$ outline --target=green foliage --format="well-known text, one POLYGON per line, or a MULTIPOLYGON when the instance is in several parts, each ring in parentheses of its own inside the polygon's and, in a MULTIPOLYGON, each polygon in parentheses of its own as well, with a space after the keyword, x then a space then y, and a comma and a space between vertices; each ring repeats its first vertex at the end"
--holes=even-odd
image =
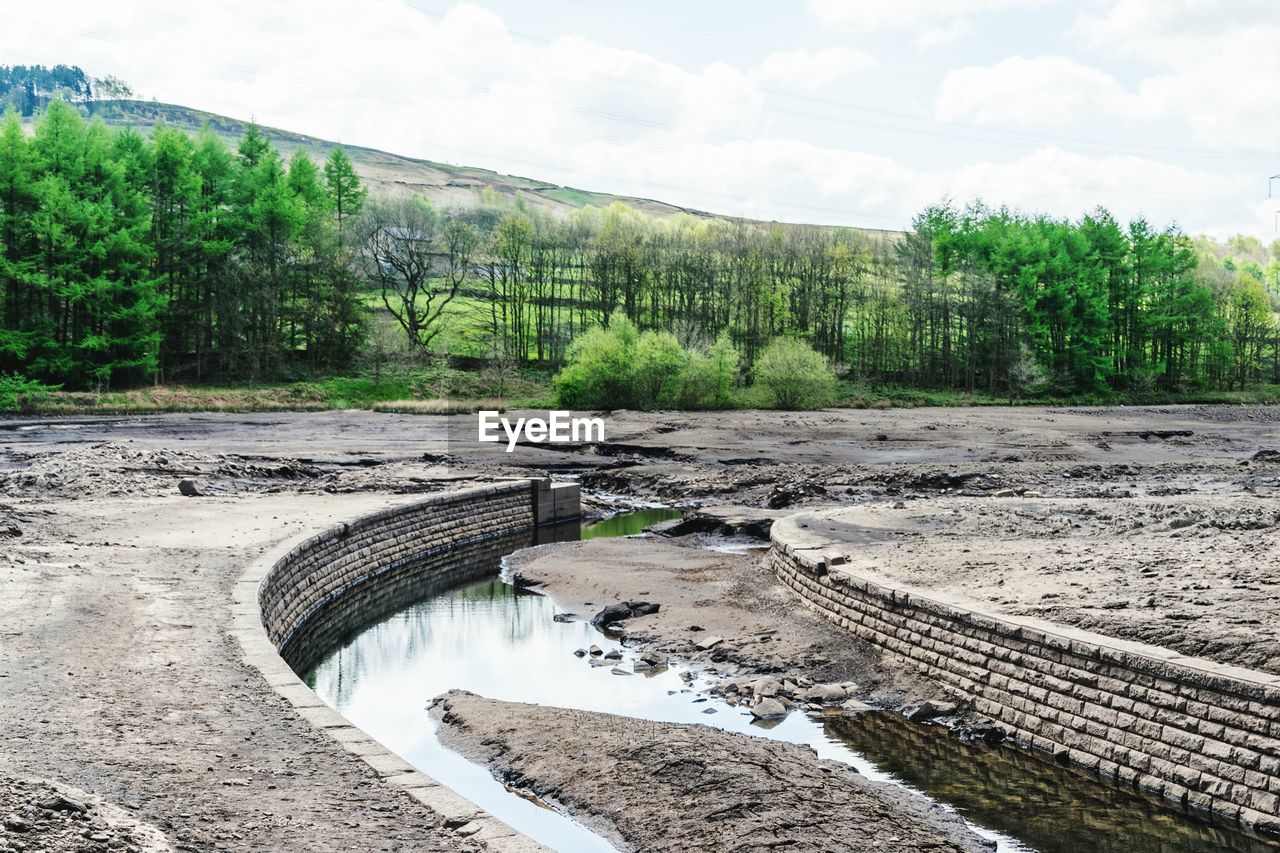
POLYGON ((734 385, 737 380, 740 357, 727 332, 722 332, 707 353, 694 349, 688 352, 686 362, 676 378, 673 402, 679 408, 689 410, 720 410, 732 407, 734 385))
POLYGON ((755 366, 754 381, 768 392, 769 406, 784 410, 803 410, 816 409, 831 405, 834 401, 836 378, 825 358, 804 342, 793 338, 780 337, 773 340, 764 350, 755 366))
POLYGON ((633 408, 638 399, 633 372, 636 344, 639 334, 634 324, 620 313, 613 316, 608 327, 595 327, 576 338, 568 349, 566 365, 553 379, 559 403, 573 409, 616 408, 633 408))
POLYGON ((736 376, 739 356, 727 334, 720 336, 708 352, 684 349, 672 333, 657 331, 641 331, 620 311, 611 316, 607 327, 594 327, 579 337, 569 346, 567 364, 553 379, 560 404, 572 408, 633 408, 650 409, 672 406, 690 409, 728 408, 733 404, 732 389, 736 376))
POLYGON ((45 396, 57 390, 57 386, 49 386, 29 379, 19 374, 0 374, 0 413, 17 413, 30 411, 45 396))
MULTIPOLYGON (((66 101, 53 99, 28 138, 12 113, 0 127, 0 371, 21 371, 35 380, 97 390, 141 384, 170 377, 269 379, 300 369, 315 371, 349 366, 364 337, 364 318, 351 249, 341 237, 326 175, 300 150, 286 165, 257 128, 249 126, 234 156, 214 133, 206 131, 194 137, 160 125, 147 140, 132 130, 110 131, 98 120, 87 122, 66 101)), ((358 208, 363 190, 337 157, 335 179, 345 197, 358 208)))

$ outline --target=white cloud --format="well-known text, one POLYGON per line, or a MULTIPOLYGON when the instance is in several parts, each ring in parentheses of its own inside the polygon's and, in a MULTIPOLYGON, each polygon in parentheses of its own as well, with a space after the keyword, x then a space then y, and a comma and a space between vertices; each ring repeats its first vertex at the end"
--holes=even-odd
POLYGON ((766 86, 793 89, 816 90, 856 74, 878 68, 879 62, 875 57, 868 53, 843 47, 831 47, 812 52, 804 49, 785 50, 772 53, 751 71, 751 78, 766 86))
POLYGON ((1107 73, 1078 63, 1064 56, 1046 56, 1031 58, 1013 56, 987 67, 967 67, 950 71, 941 84, 935 110, 936 117, 942 121, 1021 127, 1063 128, 1090 114, 1109 116, 1132 116, 1144 111, 1143 104, 1107 73))
POLYGON ((926 49, 938 47, 957 41, 971 34, 974 29, 973 25, 968 19, 956 19, 940 26, 932 27, 923 30, 916 38, 916 46, 921 49, 926 49))
MULTIPOLYGON (((572 34, 545 40, 509 32, 502 18, 475 4, 459 4, 443 14, 425 14, 402 0, 366 0, 354 16, 348 0, 224 0, 216 4, 189 4, 173 15, 146 11, 147 0, 123 0, 111 4, 46 0, 40 5, 4 15, 0 54, 20 62, 76 62, 96 74, 116 73, 150 96, 319 136, 409 155, 495 169, 592 189, 641 195, 728 214, 892 228, 905 227, 914 211, 947 193, 1074 216, 1102 202, 1123 216, 1143 207, 1157 223, 1182 216, 1191 230, 1256 219, 1256 192, 1245 168, 1215 161, 1191 170, 1141 158, 1089 157, 1048 149, 1001 161, 1007 148, 952 153, 962 142, 890 157, 867 150, 897 151, 889 144, 915 141, 900 133, 876 138, 876 125, 902 124, 894 116, 869 120, 822 106, 838 121, 792 124, 769 111, 760 87, 796 88, 782 81, 789 73, 818 78, 859 73, 857 51, 776 54, 752 70, 695 57, 679 63, 572 34), (847 114, 856 132, 840 123, 847 114)), ((1123 88, 1103 72, 1060 57, 1042 57, 999 69, 964 69, 944 84, 937 115, 977 122, 1050 121, 1087 111, 1086 98, 1122 103, 1123 88)), ((966 16, 1028 0, 965 0, 952 4, 905 0, 895 5, 914 26, 967 27, 966 16)), ((1142 94, 1161 104, 1184 96, 1195 75, 1162 59, 1142 94), (1162 81, 1160 74, 1180 72, 1178 79, 1162 81)), ((1205 112, 1234 109, 1230 93, 1203 96, 1205 112)), ((1275 97, 1250 84, 1241 86, 1266 102, 1275 97)), ((891 4, 875 2, 857 8, 888 10, 891 4)), ((907 123, 911 130, 937 131, 927 124, 907 123)), ((1270 216, 1254 231, 1270 232, 1270 216)))
POLYGON ((1148 113, 1183 121, 1191 130, 1196 144, 1231 150, 1273 151, 1280 132, 1280 30, 1280 5, 1268 0, 1119 0, 1105 8, 1088 8, 1078 16, 1071 33, 1086 46, 1104 55, 1117 55, 1147 64, 1147 76, 1137 89, 1148 113))
MULTIPOLYGON (((809 0, 809 11, 824 24, 862 32, 874 32, 883 30, 924 28, 928 31, 944 33, 956 23, 976 15, 1015 8, 1040 6, 1055 0, 809 0)), ((963 34, 964 30, 952 30, 956 34, 963 34)))

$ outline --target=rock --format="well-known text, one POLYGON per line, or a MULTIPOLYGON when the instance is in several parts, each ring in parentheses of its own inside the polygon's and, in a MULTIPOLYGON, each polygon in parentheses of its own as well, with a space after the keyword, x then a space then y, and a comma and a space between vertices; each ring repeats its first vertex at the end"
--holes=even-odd
POLYGON ((623 656, 619 650, 616 649, 612 649, 603 655, 604 659, 609 660, 621 660, 623 656))
POLYGON ((723 638, 716 636, 709 636, 695 643, 696 648, 701 651, 706 651, 711 649, 723 642, 723 638))
POLYGON ((656 603, 639 602, 621 602, 610 605, 604 608, 592 618, 591 624, 599 627, 637 617, 652 614, 659 611, 660 605, 656 603))
POLYGON ((775 699, 771 698, 763 698, 751 707, 751 712, 752 716, 758 719, 767 719, 783 717, 787 713, 786 708, 782 703, 775 699))
POLYGON ((665 655, 655 650, 649 650, 639 657, 639 661, 651 667, 664 666, 668 665, 668 659, 665 655))
POLYGON ((557 613, 553 615, 553 621, 560 623, 569 623, 577 620, 578 618, 577 614, 569 613, 557 613))
POLYGON ((634 674, 619 667, 615 667, 611 669, 611 674, 619 676, 630 676, 634 674))
POLYGON ((588 650, 588 653, 593 657, 598 657, 603 655, 603 650, 597 645, 593 644, 588 650))
POLYGON ((894 502, 893 507, 895 509, 903 509, 907 506, 904 501, 899 500, 894 502))
POLYGON ((993 497, 1000 498, 1011 498, 1017 496, 1017 492, 1012 489, 1002 489, 993 493, 993 497))
POLYGON ((581 658, 587 656, 587 650, 579 648, 573 652, 574 656, 581 658))
POLYGON ((21 818, 15 814, 10 814, 4 818, 3 826, 7 831, 18 833, 24 833, 29 831, 31 827, 29 822, 21 818))
POLYGON ((842 686, 831 684, 821 684, 811 687, 805 691, 802 698, 807 702, 819 703, 825 706, 838 705, 846 699, 846 692, 842 686))
POLYGON ((755 680, 751 684, 751 689, 752 693, 756 698, 771 697, 777 696, 781 690, 781 684, 775 679, 771 677, 764 677, 755 680))
POLYGON ((842 714, 847 716, 851 716, 875 710, 872 707, 856 699, 851 698, 845 700, 840 706, 842 714))
POLYGON ((178 487, 181 494, 188 497, 202 496, 203 494, 195 480, 189 479, 183 479, 179 481, 178 487))
POLYGON ((955 714, 959 707, 953 702, 934 700, 925 700, 925 701, 903 707, 902 712, 903 716, 914 722, 921 722, 955 714))
POLYGON ((40 808, 52 811, 58 811, 73 812, 83 814, 88 811, 88 806, 84 803, 70 798, 58 793, 55 793, 50 796, 40 801, 38 804, 40 808))
POLYGON ((1044 496, 1041 492, 1033 490, 1028 490, 1023 492, 1023 497, 1028 498, 1040 498, 1044 496))
POLYGON ((1280 450, 1270 449, 1263 449, 1256 452, 1250 459, 1255 462, 1267 462, 1271 463, 1280 462, 1280 450))

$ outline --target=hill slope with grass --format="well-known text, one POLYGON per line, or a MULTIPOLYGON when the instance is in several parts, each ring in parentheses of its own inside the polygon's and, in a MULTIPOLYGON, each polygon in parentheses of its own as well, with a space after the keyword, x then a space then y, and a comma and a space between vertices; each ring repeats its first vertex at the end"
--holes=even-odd
MULTIPOLYGON (((664 216, 682 213, 705 218, 728 218, 651 199, 595 192, 469 166, 461 166, 400 155, 375 149, 342 144, 364 183, 379 191, 404 191, 424 195, 439 207, 469 202, 488 187, 510 202, 519 194, 530 206, 556 210, 570 210, 588 206, 605 207, 617 201, 649 215, 664 216)), ((76 105, 87 115, 99 117, 109 126, 130 126, 144 133, 160 123, 192 132, 206 124, 228 142, 240 139, 248 122, 184 106, 140 100, 113 100, 76 105)), ((282 129, 260 126, 263 135, 288 158, 296 148, 303 148, 321 163, 339 143, 282 129)))

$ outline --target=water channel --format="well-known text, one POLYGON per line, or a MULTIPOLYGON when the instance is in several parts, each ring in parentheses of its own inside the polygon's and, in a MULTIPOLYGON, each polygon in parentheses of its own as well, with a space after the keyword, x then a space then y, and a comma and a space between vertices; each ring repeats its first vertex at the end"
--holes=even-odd
MULTIPOLYGON (((815 719, 798 712, 767 728, 754 724, 746 713, 702 692, 704 681, 685 682, 679 668, 624 675, 574 656, 572 651, 595 644, 625 655, 618 669, 630 672, 633 653, 584 622, 554 622, 555 606, 549 598, 518 590, 494 576, 436 593, 375 622, 320 659, 304 679, 322 699, 405 760, 539 842, 560 851, 609 851, 615 849, 565 816, 507 791, 488 771, 439 745, 427 707, 433 698, 455 687, 496 699, 613 713, 662 722, 692 723, 811 745, 822 757, 847 762, 869 777, 906 785, 954 809, 1004 851, 1131 853, 1277 853, 1280 844, 1228 827, 1220 827, 1137 794, 1104 786, 1082 773, 1029 756, 1011 747, 965 743, 939 728, 909 723, 887 712, 815 719)), ((630 535, 657 521, 679 516, 678 510, 646 509, 583 528, 583 537, 630 535)))

